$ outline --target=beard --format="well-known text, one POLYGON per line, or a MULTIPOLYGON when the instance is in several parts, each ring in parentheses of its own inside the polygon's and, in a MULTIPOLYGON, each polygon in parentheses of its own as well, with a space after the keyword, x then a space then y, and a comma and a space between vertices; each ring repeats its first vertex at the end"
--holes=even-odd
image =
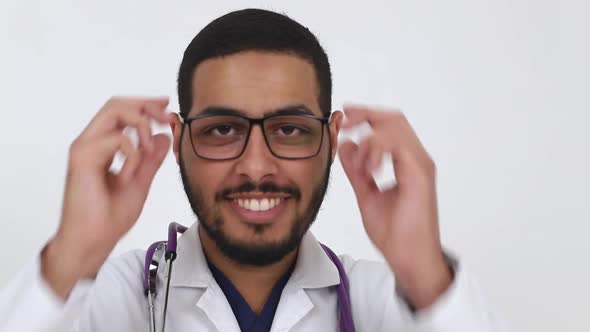
MULTIPOLYGON (((190 205, 200 224, 207 234, 213 240, 224 255, 239 264, 257 266, 266 266, 278 262, 288 254, 298 248, 304 236, 315 220, 325 196, 329 182, 331 161, 328 163, 321 181, 313 189, 310 200, 303 213, 297 213, 293 220, 288 235, 277 241, 265 243, 256 242, 252 243, 234 239, 224 228, 225 221, 221 214, 218 204, 226 200, 226 196, 233 193, 241 193, 255 191, 270 193, 286 193, 297 202, 301 202, 301 194, 299 188, 292 186, 279 186, 272 182, 264 182, 257 184, 250 182, 245 182, 234 188, 226 188, 214 194, 216 206, 207 206, 203 191, 187 176, 182 156, 179 151, 179 165, 182 183, 190 205)), ((269 225, 249 225, 256 234, 261 234, 269 225)))

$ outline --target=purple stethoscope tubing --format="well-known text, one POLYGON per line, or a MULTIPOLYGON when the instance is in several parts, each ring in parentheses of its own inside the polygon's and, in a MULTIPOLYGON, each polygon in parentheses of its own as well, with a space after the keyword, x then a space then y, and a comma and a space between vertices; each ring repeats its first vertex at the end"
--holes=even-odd
POLYGON ((339 313, 340 332, 355 332, 355 329, 352 316, 352 311, 350 299, 349 286, 349 281, 342 263, 338 257, 333 251, 323 244, 321 244, 322 247, 334 264, 338 270, 341 282, 336 288, 339 313))
MULTIPOLYGON (((166 284, 164 306, 162 317, 161 331, 165 332, 165 326, 169 289, 172 270, 172 263, 175 259, 177 255, 177 233, 183 234, 188 228, 175 222, 171 222, 168 227, 168 241, 158 241, 149 246, 145 256, 144 277, 143 281, 145 294, 148 299, 148 308, 150 315, 150 332, 155 332, 156 321, 155 316, 154 299, 156 294, 155 279, 155 275, 150 268, 152 265, 159 266, 160 260, 154 260, 157 250, 164 250, 163 254, 166 264, 166 284), (154 278, 152 283, 150 278, 154 278)), ((325 245, 321 244, 323 249, 337 268, 340 278, 340 283, 336 288, 339 313, 339 332, 355 332, 352 314, 349 289, 349 281, 344 269, 343 264, 335 253, 325 245)))

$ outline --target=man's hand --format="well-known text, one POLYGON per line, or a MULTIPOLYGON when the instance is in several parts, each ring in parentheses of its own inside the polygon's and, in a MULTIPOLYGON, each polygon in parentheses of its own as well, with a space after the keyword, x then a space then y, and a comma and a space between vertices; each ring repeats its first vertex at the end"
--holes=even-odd
POLYGON ((353 187, 361 213, 363 223, 369 237, 381 252, 394 272, 398 286, 413 306, 419 309, 429 306, 445 291, 451 282, 452 276, 444 258, 439 237, 437 203, 435 183, 435 165, 402 113, 391 111, 377 111, 362 107, 344 107, 346 118, 342 129, 350 128, 366 121, 373 128, 373 134, 358 145, 348 141, 340 145, 339 153, 343 167, 353 187), (392 155, 397 185, 380 193, 372 177, 372 171, 379 167, 383 157, 388 151, 392 155))
POLYGON ((43 276, 58 295, 65 299, 77 281, 82 278, 94 277, 118 241, 136 222, 142 210, 152 181, 164 158, 169 147, 170 141, 166 134, 152 135, 150 125, 152 119, 162 123, 169 122, 165 111, 169 98, 114 98, 107 102, 81 134, 71 145, 67 173, 60 226, 55 236, 48 244, 42 254, 41 263, 43 276), (120 172, 116 175, 108 170, 117 151, 121 151, 127 157, 120 172), (137 128, 139 136, 139 146, 136 148, 123 130, 128 127, 137 128))

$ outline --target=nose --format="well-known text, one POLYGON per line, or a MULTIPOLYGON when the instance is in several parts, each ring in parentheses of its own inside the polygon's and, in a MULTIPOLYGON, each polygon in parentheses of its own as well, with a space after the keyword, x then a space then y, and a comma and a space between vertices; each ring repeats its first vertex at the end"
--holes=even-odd
POLYGON ((240 176, 245 176, 255 183, 259 183, 268 178, 276 175, 278 169, 277 162, 278 158, 273 155, 266 143, 261 127, 257 125, 252 127, 247 144, 243 153, 237 161, 236 170, 240 176))

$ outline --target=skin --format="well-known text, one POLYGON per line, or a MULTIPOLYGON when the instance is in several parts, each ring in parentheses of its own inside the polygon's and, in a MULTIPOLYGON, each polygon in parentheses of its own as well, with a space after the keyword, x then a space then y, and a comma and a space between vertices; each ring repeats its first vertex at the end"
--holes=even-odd
POLYGON ((417 309, 422 309, 431 305, 448 287, 452 280, 452 273, 445 260, 440 241, 438 225, 438 214, 435 183, 435 165, 419 140, 411 126, 403 114, 397 111, 381 111, 360 106, 348 106, 344 108, 347 120, 342 127, 350 128, 365 121, 371 125, 374 134, 357 146, 349 141, 340 145, 339 154, 344 170, 350 181, 355 193, 365 229, 370 239, 381 252, 396 276, 396 282, 408 301, 417 309), (371 175, 379 165, 384 153, 390 153, 395 164, 396 186, 383 192, 379 191, 371 175))
MULTIPOLYGON (((236 241, 249 244, 261 244, 279 241, 288 237, 296 216, 303 214, 309 205, 312 193, 325 176, 324 171, 336 153, 336 149, 329 150, 328 139, 332 140, 332 146, 337 147, 337 137, 342 117, 342 113, 337 113, 330 124, 331 137, 324 131, 325 138, 319 154, 315 157, 301 160, 287 160, 274 157, 265 143, 261 128, 257 126, 253 128, 247 147, 239 159, 224 161, 212 161, 197 157, 192 149, 188 132, 181 136, 182 123, 176 117, 171 126, 174 138, 173 148, 176 159, 180 164, 181 149, 184 164, 192 186, 205 193, 214 193, 228 187, 237 187, 245 181, 256 183, 271 181, 279 185, 293 185, 301 190, 301 201, 287 200, 285 210, 277 220, 259 232, 240 220, 229 205, 229 201, 219 204, 214 201, 214 195, 205 195, 206 203, 210 208, 218 207, 225 222, 223 231, 236 241), (198 174, 208 174, 204 178, 198 174)), ((225 57, 206 60, 196 68, 193 81, 193 106, 189 116, 199 115, 206 107, 217 106, 240 110, 249 118, 262 118, 265 113, 291 105, 304 105, 318 117, 322 116, 318 101, 318 87, 313 67, 306 61, 291 55, 254 52, 244 52, 225 57)), ((234 284, 255 312, 261 311, 273 286, 293 263, 296 257, 296 250, 290 253, 280 261, 269 266, 259 267, 239 264, 224 256, 213 240, 201 229, 199 233, 205 254, 234 284)), ((253 192, 239 196, 243 198, 270 197, 261 193, 253 192)))
MULTIPOLYGON (((190 178, 206 193, 213 193, 226 186, 236 186, 246 179, 256 182, 266 180, 298 186, 302 194, 301 202, 290 201, 282 217, 259 233, 239 222, 227 206, 218 206, 227 221, 224 230, 234 238, 247 243, 253 241, 273 242, 285 237, 295 214, 307 208, 314 185, 320 181, 326 166, 336 153, 338 131, 366 121, 373 127, 373 135, 358 146, 343 142, 338 150, 343 166, 355 192, 363 223, 369 237, 381 252, 395 275, 397 284, 410 303, 418 309, 429 307, 449 287, 452 277, 443 257, 439 236, 434 164, 403 114, 395 111, 382 111, 360 106, 345 106, 346 122, 338 112, 330 122, 332 151, 325 140, 318 157, 294 161, 278 159, 271 155, 265 144, 259 127, 253 128, 247 149, 239 159, 221 162, 205 161, 194 156, 186 135, 180 136, 181 123, 176 115, 165 115, 167 98, 115 98, 106 104, 71 146, 60 227, 43 252, 41 261, 43 276, 59 296, 66 299, 76 281, 82 278, 94 277, 118 241, 135 223, 143 207, 152 179, 169 149, 170 141, 166 135, 150 135, 148 120, 170 123, 173 133, 173 151, 179 163, 181 153, 190 178), (390 152, 395 162, 396 187, 380 193, 370 175, 385 152, 390 152), (109 173, 108 168, 117 149, 126 154, 128 159, 119 175, 109 173), (127 126, 140 128, 140 147, 134 148, 121 131, 127 126)), ((198 67, 194 77, 192 115, 212 104, 239 109, 250 117, 261 117, 265 112, 293 103, 305 105, 317 115, 321 115, 317 101, 318 90, 313 68, 309 63, 293 55, 255 52, 245 52, 217 59, 207 60, 198 67)), ((255 312, 260 311, 273 285, 296 259, 296 250, 277 263, 264 267, 242 266, 225 257, 206 233, 201 231, 200 235, 206 255, 234 284, 255 312)), ((215 204, 210 196, 207 204, 215 204)))

